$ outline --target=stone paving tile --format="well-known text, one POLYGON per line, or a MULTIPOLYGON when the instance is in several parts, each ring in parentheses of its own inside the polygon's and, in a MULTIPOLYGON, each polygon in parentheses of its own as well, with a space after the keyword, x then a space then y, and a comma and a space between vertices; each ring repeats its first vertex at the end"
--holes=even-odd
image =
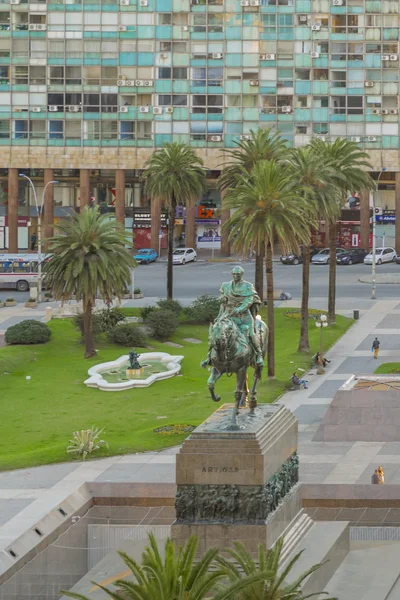
POLYGON ((378 456, 381 455, 396 455, 396 456, 400 455, 400 442, 393 442, 389 443, 385 443, 384 445, 378 454, 378 456))
POLYGON ((340 442, 313 442, 309 443, 302 443, 300 453, 306 455, 339 455, 337 454, 345 455, 349 451, 353 444, 350 442, 346 443, 340 442))
POLYGON ((327 405, 302 405, 294 411, 294 415, 298 418, 300 424, 310 424, 322 421, 322 419, 328 407, 327 405))
POLYGON ((100 475, 95 481, 128 482, 160 483, 159 482, 167 483, 175 483, 175 465, 161 464, 147 464, 145 465, 135 465, 128 469, 124 466, 115 465, 109 468, 100 475))
MULTIPOLYGON (((310 395, 310 398, 328 398, 332 399, 339 387, 345 383, 346 379, 334 380, 330 380, 328 379, 318 387, 318 389, 310 395)), ((343 371, 344 373, 348 373, 348 371, 343 371)))
POLYGON ((40 467, 36 467, 14 471, 4 472, 0 474, 0 489, 17 488, 24 489, 51 488, 66 476, 80 466, 75 463, 63 463, 55 465, 48 465, 40 467))
POLYGON ((398 335, 383 334, 376 336, 372 334, 367 336, 364 340, 356 349, 356 351, 360 351, 364 350, 371 351, 373 341, 377 336, 381 344, 380 350, 398 350, 400 355, 400 341, 398 335))
POLYGON ((345 374, 352 373, 356 375, 363 374, 373 374, 377 367, 386 362, 388 362, 387 358, 381 357, 374 359, 371 351, 370 357, 366 356, 350 357, 346 358, 340 366, 336 369, 335 373, 341 374, 345 374))
POLYGON ((400 314, 387 314, 377 326, 377 328, 382 329, 399 329, 400 327, 400 314))
POLYGON ((35 500, 31 499, 6 499, 8 500, 0 499, 0 526, 3 525, 29 505, 35 500))
POLYGON ((329 475, 334 468, 336 464, 326 463, 299 463, 299 476, 300 482, 304 483, 308 483, 323 482, 325 478, 329 475))

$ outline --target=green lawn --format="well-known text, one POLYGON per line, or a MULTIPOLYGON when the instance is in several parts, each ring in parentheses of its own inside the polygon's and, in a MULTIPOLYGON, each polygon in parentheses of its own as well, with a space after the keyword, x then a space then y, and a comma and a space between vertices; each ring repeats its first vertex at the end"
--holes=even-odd
POLYGON ((388 363, 384 363, 377 368, 374 373, 377 374, 399 374, 400 372, 400 363, 398 362, 390 362, 388 363))
MULTIPOLYGON (((208 326, 181 325, 173 340, 184 345, 183 349, 170 348, 162 343, 151 343, 156 349, 186 356, 182 363, 182 376, 154 384, 146 389, 115 392, 106 392, 89 388, 83 385, 89 367, 97 363, 112 360, 125 353, 126 349, 108 344, 103 338, 97 345, 100 354, 94 359, 84 360, 80 337, 70 320, 53 320, 50 324, 53 334, 49 344, 21 347, 0 348, 0 381, 2 412, 0 427, 0 470, 72 460, 65 450, 74 430, 88 428, 94 425, 106 428, 102 436, 109 444, 109 449, 103 448, 98 456, 154 450, 180 443, 186 435, 160 435, 153 432, 154 428, 169 424, 183 423, 198 425, 219 406, 210 400, 206 383, 209 374, 198 366, 207 349, 208 326), (202 340, 202 344, 195 345, 182 341, 186 337, 194 337, 202 340)), ((308 369, 312 355, 300 355, 296 353, 300 320, 284 316, 285 309, 277 308, 276 313, 276 381, 261 383, 258 398, 259 402, 272 402, 289 386, 291 373, 298 368, 308 369)), ((336 325, 324 330, 325 346, 330 347, 354 321, 338 316, 336 325)), ((216 386, 224 402, 233 402, 234 380, 223 377, 216 386)), ((319 332, 310 319, 310 338, 313 355, 318 349, 319 332)), ((131 316, 136 310, 127 309, 131 316)))

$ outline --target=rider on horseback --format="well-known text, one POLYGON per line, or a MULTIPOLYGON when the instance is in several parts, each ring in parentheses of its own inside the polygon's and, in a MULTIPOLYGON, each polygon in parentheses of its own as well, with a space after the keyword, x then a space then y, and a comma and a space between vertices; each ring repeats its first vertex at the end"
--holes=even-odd
MULTIPOLYGON (((248 338, 256 356, 256 365, 263 366, 264 364, 260 342, 256 334, 255 324, 255 320, 261 301, 252 283, 243 280, 243 269, 239 266, 235 266, 232 271, 232 281, 223 283, 220 289, 220 310, 216 321, 223 317, 228 317, 232 319, 238 327, 248 338)), ((213 340, 210 340, 210 345, 207 357, 200 365, 205 368, 211 364, 211 353, 213 340)))

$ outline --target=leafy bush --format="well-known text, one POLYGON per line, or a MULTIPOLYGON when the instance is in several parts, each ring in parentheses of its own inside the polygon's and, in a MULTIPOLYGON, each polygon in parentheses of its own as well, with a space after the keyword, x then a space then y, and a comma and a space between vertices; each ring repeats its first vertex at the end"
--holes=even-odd
POLYGON ((15 302, 15 299, 12 297, 8 297, 7 299, 6 297, 6 302, 15 302))
POLYGON ((123 346, 130 347, 145 347, 147 344, 146 336, 143 330, 139 327, 132 323, 120 323, 115 327, 108 332, 108 340, 113 343, 123 346))
POLYGON ((183 309, 182 305, 179 301, 171 299, 162 299, 157 302, 157 305, 160 309, 164 310, 168 310, 174 313, 178 316, 182 313, 183 309))
POLYGON ((218 298, 210 295, 202 295, 197 298, 190 306, 185 309, 185 314, 188 320, 194 322, 207 324, 215 320, 218 315, 220 306, 218 298))
POLYGON ((154 306, 145 306, 141 308, 140 309, 140 316, 142 320, 142 321, 146 321, 148 315, 158 309, 154 306))
POLYGON ((25 320, 7 329, 5 335, 5 343, 12 345, 16 345, 39 344, 49 342, 51 335, 51 331, 46 324, 35 320, 25 320))
POLYGON ((135 288, 134 290, 134 294, 141 294, 141 289, 139 288, 135 288))
POLYGON ((37 300, 34 298, 30 297, 27 302, 32 303, 36 303, 37 300))
POLYGON ((178 326, 178 315, 170 310, 163 310, 159 309, 154 311, 150 312, 145 321, 146 325, 150 328, 153 337, 161 340, 169 338, 176 330, 178 326))
MULTIPOLYGON (((103 309, 92 314, 92 327, 94 336, 101 334, 99 333, 107 332, 114 328, 118 323, 124 320, 125 316, 122 310, 117 307, 109 309, 103 309)), ((83 313, 79 313, 73 318, 74 324, 83 337, 84 316, 83 313)))
POLYGON ((100 429, 94 426, 90 429, 73 432, 73 439, 69 441, 71 445, 67 447, 67 453, 76 454, 84 460, 88 454, 100 449, 100 447, 104 445, 108 447, 108 444, 104 440, 100 440, 99 437, 104 430, 104 428, 100 429))

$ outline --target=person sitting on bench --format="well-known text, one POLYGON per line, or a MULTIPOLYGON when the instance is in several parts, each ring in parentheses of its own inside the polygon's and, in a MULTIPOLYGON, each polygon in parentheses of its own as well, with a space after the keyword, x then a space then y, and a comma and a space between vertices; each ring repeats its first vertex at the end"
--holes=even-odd
POLYGON ((304 379, 300 379, 297 375, 297 372, 294 372, 291 379, 294 386, 299 386, 300 388, 303 387, 304 389, 308 389, 308 381, 304 379))

